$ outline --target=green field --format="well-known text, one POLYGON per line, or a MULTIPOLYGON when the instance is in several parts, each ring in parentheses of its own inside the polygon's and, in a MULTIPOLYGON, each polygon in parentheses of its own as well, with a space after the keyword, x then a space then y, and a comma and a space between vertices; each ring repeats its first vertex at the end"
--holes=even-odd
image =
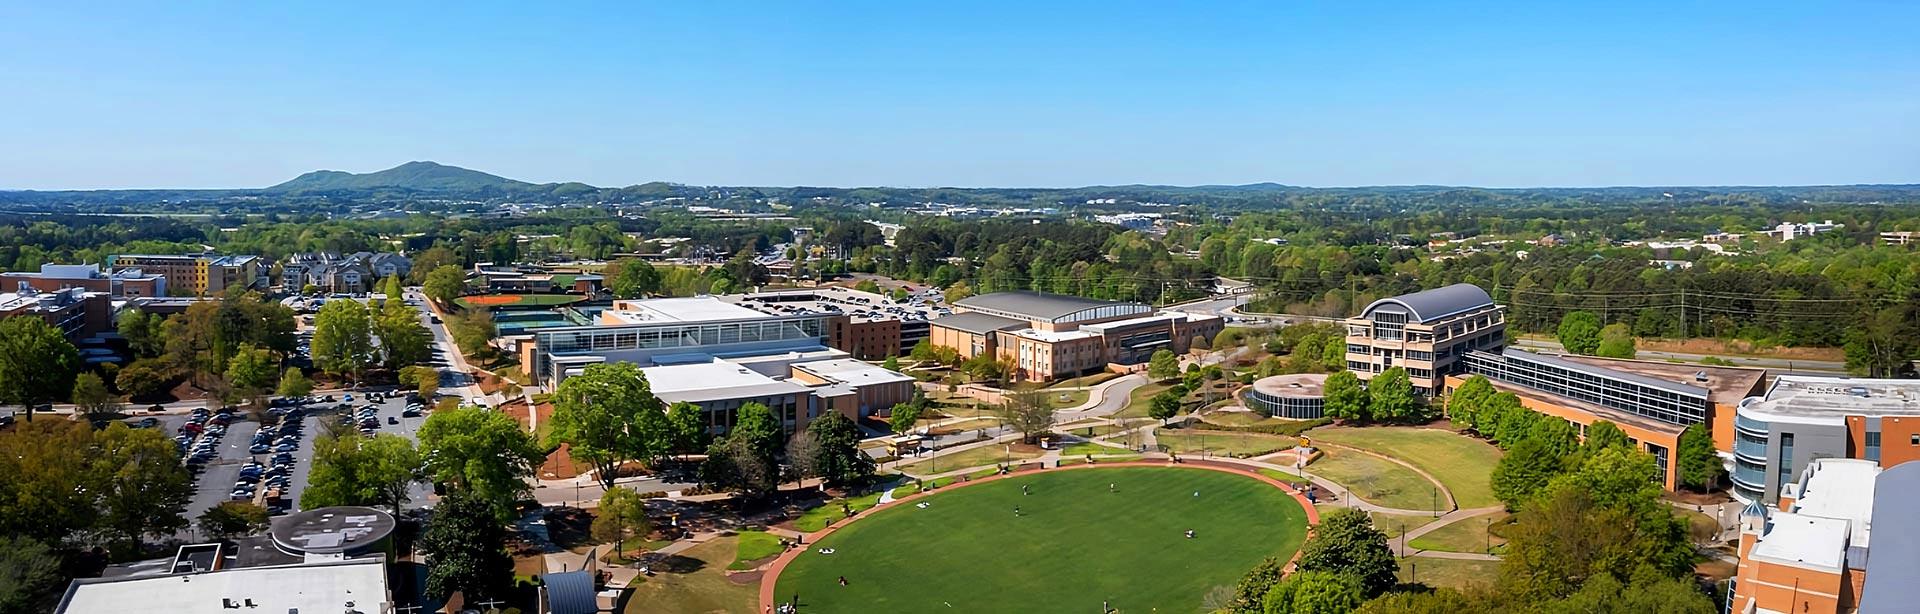
POLYGON ((904 504, 849 524, 813 545, 780 574, 775 595, 784 600, 798 593, 802 612, 1038 612, 1093 611, 1104 601, 1123 612, 1190 612, 1198 610, 1205 594, 1214 586, 1231 586, 1263 557, 1289 558, 1305 538, 1305 511, 1285 492, 1251 478, 1201 469, 1125 467, 1036 473, 958 489, 926 498, 927 509, 904 504), (1031 485, 1032 495, 1022 495, 1021 485, 1031 485), (1188 529, 1197 531, 1194 540, 1183 537, 1188 529))
POLYGON ((1252 457, 1292 448, 1298 443, 1296 439, 1285 436, 1238 432, 1177 429, 1159 429, 1155 434, 1158 443, 1173 452, 1181 454, 1205 454, 1215 456, 1252 457))
POLYGON ((969 467, 1004 464, 1010 460, 1015 463, 1040 456, 1037 452, 1015 450, 1009 453, 1004 445, 988 444, 982 446, 954 453, 940 455, 936 458, 929 458, 896 466, 896 469, 904 473, 919 475, 942 473, 969 467))
POLYGON ((639 577, 622 610, 628 614, 671 612, 757 612, 757 583, 735 583, 726 577, 725 569, 737 554, 738 537, 724 536, 694 547, 673 558, 685 561, 690 570, 684 573, 662 572, 652 577, 639 577))
POLYGON ((1497 447, 1469 437, 1441 430, 1403 427, 1333 427, 1314 429, 1307 434, 1315 440, 1323 440, 1364 449, 1400 459, 1435 477, 1451 492, 1460 508, 1467 509, 1501 505, 1491 492, 1490 473, 1502 454, 1497 447))
POLYGON ((764 531, 743 531, 738 534, 739 540, 735 560, 727 568, 731 570, 742 570, 751 569, 756 561, 778 555, 783 551, 779 537, 764 531))
POLYGON ((1322 457, 1307 466, 1307 471, 1344 486, 1361 499, 1376 505, 1400 509, 1427 509, 1433 506, 1433 482, 1404 466, 1360 452, 1338 448, 1324 448, 1322 457))
POLYGON ((1509 515, 1505 511, 1463 518, 1412 540, 1409 545, 1415 549, 1475 553, 1488 553, 1489 543, 1496 555, 1507 540, 1489 532, 1490 523, 1498 523, 1509 515))

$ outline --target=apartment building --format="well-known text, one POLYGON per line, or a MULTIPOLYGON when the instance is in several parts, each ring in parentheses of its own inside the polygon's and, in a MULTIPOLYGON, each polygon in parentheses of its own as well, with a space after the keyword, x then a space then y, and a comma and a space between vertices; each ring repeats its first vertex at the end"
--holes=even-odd
POLYGON ((258 256, 242 255, 222 256, 208 253, 183 255, 117 255, 107 257, 107 268, 116 273, 136 269, 165 278, 167 287, 173 292, 194 295, 219 295, 234 287, 253 289, 265 288, 268 284, 266 266, 258 256))
POLYGON ((115 298, 167 297, 167 284, 164 276, 147 273, 135 267, 111 272, 96 264, 69 265, 43 264, 38 272, 0 272, 0 288, 30 288, 42 292, 56 292, 76 287, 91 292, 101 292, 115 298))
POLYGON ((1224 328, 1224 322, 1217 316, 1171 311, 1158 311, 1143 303, 1110 301, 1032 292, 1001 292, 965 298, 952 304, 956 313, 931 320, 930 343, 953 348, 965 359, 986 354, 1014 364, 1018 379, 1045 381, 1118 366, 1122 368, 1145 364, 1154 352, 1165 349, 1184 353, 1194 337, 1212 338, 1224 328))
POLYGON ((375 284, 389 277, 405 277, 411 272, 412 264, 410 259, 401 254, 362 252, 344 255, 327 252, 294 254, 281 263, 281 286, 288 291, 298 291, 307 286, 315 286, 324 292, 355 294, 375 291, 375 284))
POLYGON ((1393 366, 1405 367, 1416 393, 1424 395, 1436 394, 1443 389, 1446 375, 1461 372, 1461 356, 1473 351, 1496 351, 1503 346, 1506 323, 1504 307, 1496 305, 1486 291, 1472 284, 1455 284, 1449 286, 1373 301, 1358 316, 1346 319, 1347 368, 1365 381, 1393 366))

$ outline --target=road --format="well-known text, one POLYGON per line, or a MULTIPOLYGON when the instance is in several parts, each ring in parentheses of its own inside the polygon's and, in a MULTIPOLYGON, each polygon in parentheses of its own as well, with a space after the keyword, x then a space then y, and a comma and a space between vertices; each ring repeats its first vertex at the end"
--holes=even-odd
POLYGON ((458 395, 464 403, 479 404, 485 396, 471 375, 472 369, 453 341, 445 323, 433 321, 441 316, 417 288, 408 288, 405 295, 407 300, 422 305, 422 321, 433 336, 433 356, 430 365, 439 369, 441 375, 440 390, 442 394, 458 395))
MULTIPOLYGON (((1842 362, 1730 356, 1715 356, 1741 367, 1760 367, 1786 374, 1798 373, 1812 375, 1823 375, 1846 374, 1845 366, 1842 362)), ((1637 352, 1637 358, 1657 360, 1676 360, 1688 362, 1698 362, 1710 355, 1641 350, 1637 352)), ((1515 348, 1553 352, 1565 352, 1563 346, 1556 341, 1529 339, 1521 339, 1514 343, 1515 348)))
POLYGON ((1147 377, 1143 374, 1131 374, 1105 382, 1089 391, 1089 398, 1098 400, 1093 406, 1083 410, 1057 412, 1056 417, 1057 423, 1068 423, 1084 419, 1110 416, 1124 409, 1134 391, 1147 383, 1147 377))

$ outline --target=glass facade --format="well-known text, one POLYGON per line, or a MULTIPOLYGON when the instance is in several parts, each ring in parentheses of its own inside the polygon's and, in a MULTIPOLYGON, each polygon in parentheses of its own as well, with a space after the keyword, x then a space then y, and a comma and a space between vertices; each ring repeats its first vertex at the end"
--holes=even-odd
POLYGON ((1793 433, 1781 433, 1780 438, 1780 450, 1777 458, 1778 466, 1778 479, 1777 484, 1783 486, 1792 482, 1793 450, 1795 438, 1793 433))
POLYGON ((1881 441, 1882 433, 1878 431, 1869 431, 1864 434, 1864 451, 1863 455, 1865 459, 1877 462, 1880 460, 1881 452, 1881 441))
POLYGON ((1273 417, 1292 419, 1316 419, 1324 416, 1324 399, 1319 397, 1285 396, 1268 395, 1250 389, 1246 397, 1251 407, 1273 417))
POLYGON ((551 356, 643 350, 663 350, 812 339, 824 343, 830 316, 802 316, 717 322, 671 323, 571 327, 542 330, 535 333, 537 347, 535 373, 548 374, 551 370, 551 356))
POLYGON ((1709 406, 1706 390, 1694 388, 1686 392, 1675 391, 1670 387, 1653 385, 1604 368, 1569 363, 1548 357, 1521 352, 1504 353, 1472 352, 1464 357, 1468 372, 1479 374, 1494 380, 1586 402, 1681 426, 1687 426, 1706 421, 1709 406))

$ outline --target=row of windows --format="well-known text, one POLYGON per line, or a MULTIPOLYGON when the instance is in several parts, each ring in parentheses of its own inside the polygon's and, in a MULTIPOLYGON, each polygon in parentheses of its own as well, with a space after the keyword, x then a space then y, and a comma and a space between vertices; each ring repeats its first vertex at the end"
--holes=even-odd
POLYGON ((1703 422, 1706 418, 1708 400, 1703 396, 1683 395, 1672 391, 1577 370, 1501 355, 1482 352, 1468 354, 1466 358, 1467 370, 1496 380, 1591 403, 1682 426, 1703 422))
POLYGON ((641 327, 606 327, 595 329, 539 333, 539 345, 548 352, 555 353, 589 350, 622 350, 681 347, 816 338, 824 336, 825 319, 799 319, 795 320, 756 321, 710 324, 668 325, 641 327))
POLYGON ((1316 419, 1324 416, 1324 400, 1320 398, 1306 397, 1279 397, 1262 394, 1256 391, 1249 394, 1248 398, 1255 409, 1273 417, 1292 419, 1316 419))

